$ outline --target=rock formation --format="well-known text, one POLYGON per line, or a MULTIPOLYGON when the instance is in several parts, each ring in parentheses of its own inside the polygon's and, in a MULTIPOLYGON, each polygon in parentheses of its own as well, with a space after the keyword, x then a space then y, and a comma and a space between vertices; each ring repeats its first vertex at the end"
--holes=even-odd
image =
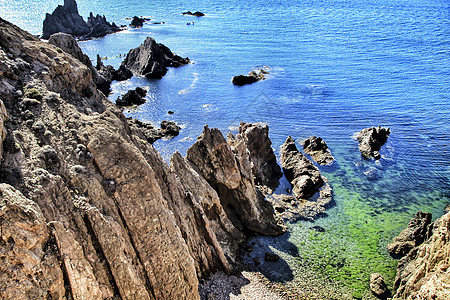
POLYGON ((141 27, 143 26, 145 22, 151 20, 148 18, 140 18, 136 16, 134 16, 131 21, 130 26, 134 28, 141 27))
POLYGON ((199 17, 205 16, 205 14, 201 12, 197 11, 194 13, 190 12, 192 11, 189 11, 181 13, 184 15, 187 15, 199 17))
POLYGON ((383 299, 387 298, 389 291, 385 282, 384 279, 380 273, 375 273, 370 275, 370 284, 369 284, 371 292, 377 297, 383 299))
POLYGON ((301 143, 306 154, 310 155, 318 164, 324 165, 328 165, 333 163, 334 159, 325 141, 321 137, 312 136, 305 140, 301 143))
POLYGON ((0 100, 0 158, 2 157, 3 147, 3 142, 6 136, 5 122, 8 120, 8 117, 5 106, 4 105, 2 100, 0 100))
POLYGON ((312 163, 303 154, 298 151, 293 138, 289 136, 281 148, 281 164, 286 178, 291 184, 294 197, 287 195, 271 195, 267 198, 273 205, 278 213, 285 219, 299 219, 313 220, 322 215, 328 207, 332 205, 333 201, 332 194, 332 189, 328 181, 312 163), (311 197, 318 193, 317 197, 311 197))
POLYGON ((145 103, 145 99, 143 98, 147 95, 147 91, 143 88, 137 87, 136 89, 127 91, 125 94, 117 98, 116 103, 119 106, 125 106, 140 105, 145 103))
POLYGON ((279 184, 279 180, 282 176, 281 169, 277 162, 276 157, 271 146, 271 142, 269 136, 269 129, 267 125, 261 125, 241 122, 238 135, 234 138, 236 142, 243 142, 249 151, 249 156, 254 177, 255 184, 270 187, 273 191, 279 184))
POLYGON ((265 74, 268 74, 267 67, 265 67, 260 69, 252 71, 247 75, 238 75, 233 77, 231 82, 235 85, 241 86, 254 83, 261 80, 265 80, 265 74))
POLYGON ((83 19, 78 12, 77 4, 75 0, 64 0, 64 6, 59 5, 52 14, 46 14, 46 17, 43 23, 43 32, 42 39, 49 39, 52 34, 59 33, 66 33, 82 39, 86 39, 102 37, 108 34, 116 32, 121 30, 114 23, 112 24, 106 21, 106 17, 98 15, 95 18, 91 12, 87 24, 83 19))
POLYGON ((432 216, 431 214, 426 212, 418 211, 414 217, 409 223, 407 227, 396 237, 394 239, 392 243, 388 244, 387 249, 391 256, 395 258, 400 258, 406 255, 414 248, 424 242, 429 232, 432 216))
POLYGON ((199 279, 216 270, 233 271, 239 244, 244 243, 247 231, 275 235, 285 231, 285 227, 275 219, 272 207, 256 191, 247 148, 244 143, 228 144, 218 130, 205 128, 204 133, 188 152, 187 159, 175 153, 169 167, 146 139, 145 130, 128 121, 117 107, 98 91, 92 79, 92 72, 86 65, 54 45, 43 42, 0 18, 0 95, 10 119, 4 123, 6 134, 0 168, 0 220, 2 231, 0 246, 0 298, 100 299, 105 298, 138 299, 199 299, 198 288, 199 279))
POLYGON ((382 127, 378 126, 379 127, 373 127, 364 129, 356 134, 356 138, 359 143, 359 148, 362 156, 366 158, 373 158, 377 160, 381 158, 379 151, 381 146, 385 144, 390 133, 390 129, 386 127, 382 127))
POLYGON ((450 288, 449 290, 450 276, 449 270, 450 264, 450 212, 431 224, 430 236, 421 244, 414 248, 405 256, 399 262, 394 287, 396 292, 392 299, 450 299, 450 288))
POLYGON ((156 43, 154 39, 147 37, 143 44, 137 48, 130 50, 121 66, 131 70, 134 74, 144 76, 148 78, 161 79, 167 72, 169 67, 179 67, 190 63, 189 58, 183 58, 177 55, 174 55, 165 45, 156 43))

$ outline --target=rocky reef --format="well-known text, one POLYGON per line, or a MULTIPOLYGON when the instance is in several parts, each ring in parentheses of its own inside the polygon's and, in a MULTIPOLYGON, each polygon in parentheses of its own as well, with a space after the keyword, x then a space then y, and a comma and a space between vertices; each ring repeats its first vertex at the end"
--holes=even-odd
POLYGON ((450 264, 450 212, 430 224, 431 215, 426 213, 418 212, 408 226, 394 241, 394 243, 403 240, 413 241, 409 250, 401 254, 405 255, 398 262, 397 274, 394 285, 394 289, 395 293, 393 299, 450 299, 450 288, 449 290, 450 276, 449 270, 450 264))
POLYGON ((81 39, 88 39, 101 37, 121 30, 116 24, 107 22, 105 16, 96 15, 95 18, 91 11, 87 22, 79 15, 76 0, 64 0, 64 6, 59 5, 52 14, 46 14, 46 17, 43 23, 43 30, 42 39, 49 39, 52 34, 59 33, 65 33, 81 39))
POLYGON ((359 143, 359 147, 361 154, 364 158, 369 158, 367 159, 373 158, 377 160, 381 158, 379 151, 381 146, 385 144, 390 133, 390 129, 386 127, 382 127, 378 126, 379 127, 373 127, 364 129, 356 134, 356 138, 359 143))
POLYGON ((167 72, 169 67, 179 67, 187 64, 190 62, 189 58, 183 58, 177 55, 174 55, 171 50, 164 45, 156 43, 156 41, 150 37, 147 37, 143 44, 136 48, 131 50, 127 55, 124 61, 122 62, 121 67, 131 70, 134 74, 143 76, 154 79, 161 79, 167 72))
MULTIPOLYGON (((244 137, 227 142, 219 130, 206 127, 196 143, 189 150, 186 158, 175 152, 169 166, 146 139, 145 130, 126 119, 118 107, 112 103, 97 89, 91 68, 57 46, 43 42, 0 18, 0 98, 4 104, 1 111, 3 149, 0 168, 0 222, 2 226, 0 245, 0 298, 9 299, 14 297, 92 299, 110 298, 133 299, 199 299, 198 281, 217 269, 233 273, 238 248, 249 234, 277 235, 285 232, 286 227, 274 214, 273 208, 263 197, 256 186, 250 161, 258 155, 246 145, 244 137)), ((241 130, 244 136, 251 125, 241 130)))

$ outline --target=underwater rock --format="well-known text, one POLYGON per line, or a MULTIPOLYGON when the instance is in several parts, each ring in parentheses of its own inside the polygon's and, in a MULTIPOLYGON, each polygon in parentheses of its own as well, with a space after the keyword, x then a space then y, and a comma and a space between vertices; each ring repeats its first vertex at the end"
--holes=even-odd
POLYGON ((276 254, 271 252, 265 252, 264 260, 266 261, 270 261, 275 262, 273 261, 278 261, 280 257, 276 254))
POLYGON ((177 55, 174 55, 169 48, 162 44, 158 44, 155 40, 150 37, 147 37, 143 44, 136 48, 131 50, 130 51, 121 65, 131 71, 135 74, 144 76, 148 78, 159 79, 163 77, 167 72, 169 67, 179 67, 190 63, 189 58, 183 58, 177 55))
POLYGON ((385 144, 389 135, 391 131, 388 127, 383 127, 377 126, 379 127, 373 127, 364 129, 356 134, 356 138, 359 143, 359 148, 362 156, 366 158, 373 158, 377 160, 381 158, 379 151, 381 146, 385 144))
POLYGON ((301 142, 301 143, 306 154, 310 155, 318 164, 324 165, 328 165, 334 162, 334 158, 331 153, 326 143, 321 137, 312 136, 301 142))

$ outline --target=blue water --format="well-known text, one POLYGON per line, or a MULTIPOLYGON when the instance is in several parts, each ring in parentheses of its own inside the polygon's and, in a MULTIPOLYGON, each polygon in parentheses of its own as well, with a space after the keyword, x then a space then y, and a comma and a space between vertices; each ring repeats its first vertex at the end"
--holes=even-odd
MULTIPOLYGON (((340 240, 353 246, 337 255, 353 255, 353 261, 364 261, 367 250, 377 257, 367 267, 367 273, 383 262, 392 271, 392 262, 385 252, 386 243, 404 227, 417 209, 424 209, 439 217, 450 200, 450 4, 447 0, 387 0, 221 1, 152 1, 138 0, 90 1, 78 0, 80 13, 86 18, 89 12, 105 14, 108 20, 127 25, 126 17, 149 16, 155 21, 164 21, 161 25, 147 23, 143 28, 124 31, 98 40, 80 42, 82 48, 93 60, 97 54, 110 58, 104 63, 119 67, 122 58, 118 56, 141 44, 148 35, 180 55, 189 57, 194 64, 171 70, 161 81, 136 78, 113 85, 112 101, 130 88, 145 86, 149 88, 147 103, 125 114, 156 124, 163 120, 174 120, 183 127, 180 136, 168 141, 154 143, 166 159, 176 150, 184 152, 196 139, 205 124, 221 129, 224 134, 237 129, 240 121, 268 123, 276 154, 288 134, 299 140, 314 135, 321 136, 328 144, 337 161, 334 167, 321 169, 335 188, 336 206, 328 212, 329 217, 316 221, 328 229, 322 241, 339 236, 339 240, 329 246, 335 252, 340 240), (392 133, 382 151, 383 158, 379 163, 361 160, 354 134, 364 128, 377 125, 390 126, 392 133), (245 87, 236 87, 231 84, 232 76, 245 73, 262 66, 270 67, 270 74, 266 80, 245 87), (367 232, 378 237, 370 249, 362 251, 367 232), (180 15, 187 10, 204 12, 207 16, 200 18, 180 15), (374 169, 377 177, 370 179, 363 172, 374 169)), ((0 16, 35 34, 40 34, 45 12, 50 12, 63 1, 48 0, 44 3, 21 0, 0 3, 0 16)), ((317 245, 302 242, 299 237, 306 237, 308 223, 301 222, 291 227, 291 241, 300 249, 317 250, 317 245)))

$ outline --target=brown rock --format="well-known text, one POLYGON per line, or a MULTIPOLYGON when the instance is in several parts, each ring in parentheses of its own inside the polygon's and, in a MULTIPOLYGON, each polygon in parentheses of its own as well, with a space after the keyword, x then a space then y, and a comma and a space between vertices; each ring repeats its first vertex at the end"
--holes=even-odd
POLYGON ((8 119, 8 117, 5 106, 4 105, 2 100, 0 100, 0 158, 1 160, 3 149, 3 142, 6 136, 7 132, 4 124, 8 119))
POLYGON ((450 264, 450 249, 449 245, 450 241, 450 213, 446 214, 432 224, 433 228, 431 237, 422 244, 411 251, 398 262, 397 274, 394 285, 396 292, 392 299, 450 299, 450 291, 448 287, 450 280, 449 270, 450 264))
POLYGON ((378 151, 380 150, 381 146, 385 144, 390 133, 390 129, 386 127, 382 127, 378 126, 379 127, 373 127, 364 129, 356 134, 356 138, 359 143, 359 147, 362 157, 369 158, 380 159, 381 157, 378 151))
POLYGON ((415 247, 421 244, 426 238, 429 231, 429 226, 431 222, 432 214, 420 211, 419 211, 409 223, 407 227, 396 237, 394 239, 392 243, 388 244, 387 249, 391 256, 395 258, 400 258, 404 256, 415 247))
POLYGON ((313 136, 301 142, 304 150, 306 154, 310 155, 318 164, 324 165, 328 165, 334 162, 334 158, 331 153, 325 141, 319 137, 313 136))
POLYGON ((381 298, 387 295, 388 293, 388 289, 386 284, 381 274, 377 273, 375 273, 370 275, 370 289, 375 296, 379 298, 381 298))
POLYGON ((266 252, 265 255, 265 261, 278 261, 280 257, 276 254, 271 252, 266 252))

